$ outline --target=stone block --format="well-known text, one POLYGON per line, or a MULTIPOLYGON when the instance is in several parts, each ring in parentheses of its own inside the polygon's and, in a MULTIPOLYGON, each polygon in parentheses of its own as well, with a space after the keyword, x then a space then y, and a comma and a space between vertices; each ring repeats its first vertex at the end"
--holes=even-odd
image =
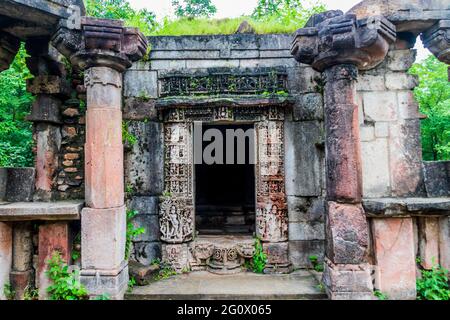
POLYGON ((104 67, 91 67, 85 73, 85 84, 87 91, 86 104, 90 110, 94 109, 121 110, 122 94, 122 74, 112 68, 104 67))
POLYGON ((124 104, 123 115, 123 119, 128 120, 136 120, 143 121, 154 120, 158 120, 158 113, 155 106, 155 99, 131 98, 126 98, 124 104))
POLYGON ((37 286, 39 289, 39 299, 42 300, 47 299, 48 296, 47 289, 51 282, 46 274, 48 267, 48 261, 51 259, 54 252, 59 252, 64 262, 68 265, 70 265, 71 257, 71 238, 69 226, 68 222, 50 222, 39 226, 39 243, 38 247, 39 249, 37 271, 37 286))
POLYGON ((127 205, 128 209, 135 210, 139 213, 137 214, 146 215, 158 215, 158 209, 159 199, 158 197, 148 196, 134 196, 131 200, 127 205))
POLYGON ((83 208, 82 212, 81 229, 83 230, 81 238, 82 248, 82 269, 107 270, 114 270, 119 268, 124 260, 125 247, 126 219, 125 206, 116 208, 102 209, 83 208))
POLYGON ((326 259, 324 266, 324 270, 322 280, 325 286, 329 298, 334 299, 354 300, 357 299, 372 299, 373 286, 370 272, 371 268, 368 264, 346 265, 337 265, 332 263, 326 259))
POLYGON ((317 147, 323 140, 321 127, 318 121, 309 121, 305 122, 285 122, 285 145, 290 147, 285 148, 286 194, 292 196, 319 196, 321 192, 321 152, 317 147))
POLYGON ((128 70, 124 75, 124 97, 139 97, 158 98, 158 84, 157 71, 128 70))
POLYGON ((385 80, 383 75, 375 75, 367 74, 361 73, 363 74, 360 74, 356 83, 356 90, 359 91, 382 91, 386 90, 385 84, 385 80))
POLYGON ((188 244, 185 243, 181 244, 168 244, 162 243, 162 261, 168 264, 178 272, 180 272, 184 269, 189 268, 189 251, 188 244))
POLYGON ((371 141, 375 139, 375 130, 374 126, 370 125, 364 125, 360 126, 360 138, 361 142, 366 142, 371 141))
POLYGON ((186 67, 186 60, 155 60, 151 61, 151 69, 154 70, 174 70, 185 69, 186 67))
POLYGON ((315 256, 318 258, 318 262, 321 263, 323 262, 325 249, 325 244, 323 240, 294 241, 290 240, 289 243, 289 257, 292 264, 294 268, 311 268, 313 267, 309 258, 311 256, 315 256))
POLYGON ((135 226, 144 228, 145 232, 135 237, 133 241, 139 242, 140 241, 158 241, 160 238, 160 233, 159 220, 158 215, 139 214, 134 217, 132 221, 135 226))
POLYGON ((421 264, 424 269, 431 270, 433 266, 439 264, 439 229, 440 231, 439 222, 439 218, 431 217, 420 217, 417 219, 418 225, 418 233, 419 249, 419 253, 421 260, 421 264))
POLYGON ((137 142, 132 146, 130 151, 126 153, 125 160, 125 178, 126 184, 132 187, 134 195, 158 195, 162 193, 164 188, 164 174, 163 170, 164 158, 164 154, 163 131, 162 124, 153 122, 136 122, 134 121, 129 123, 129 132, 138 138, 137 142))
POLYGON ((416 271, 414 245, 413 228, 412 218, 389 218, 385 219, 371 219, 373 242, 373 246, 376 268, 376 288, 386 295, 391 299, 400 300, 416 298, 416 271))
POLYGON ((32 238, 33 232, 33 225, 29 222, 14 223, 13 234, 13 271, 24 272, 28 271, 32 268, 33 246, 33 242, 32 238))
POLYGON ((139 262, 130 261, 129 264, 129 269, 130 277, 134 278, 137 284, 137 285, 142 286, 149 284, 159 272, 160 268, 158 264, 155 264, 148 266, 138 263, 139 262))
POLYGON ((393 50, 388 52, 387 59, 387 66, 389 70, 394 71, 408 71, 411 66, 412 66, 416 59, 417 51, 414 49, 408 49, 406 50, 393 50))
POLYGON ((401 123, 391 123, 389 131, 389 156, 392 191, 393 195, 401 197, 414 196, 425 196, 425 189, 423 181, 422 162, 422 148, 420 138, 420 125, 419 120, 406 120, 401 123))
POLYGON ((375 122, 375 137, 378 138, 387 138, 389 135, 389 123, 385 122, 375 122))
POLYGON ((281 242, 277 243, 263 243, 263 250, 267 256, 267 263, 265 268, 264 273, 286 273, 290 271, 291 264, 289 258, 289 242, 281 242))
POLYGON ((417 77, 403 72, 397 72, 393 73, 386 73, 385 77, 386 79, 386 86, 388 90, 411 90, 415 88, 418 84, 418 80, 417 77))
POLYGON ((325 240, 325 227, 323 222, 289 222, 289 240, 325 240))
POLYGON ((321 120, 323 119, 323 98, 321 94, 317 93, 308 93, 296 95, 295 101, 296 101, 293 107, 293 119, 296 121, 321 120))
POLYGON ((201 60, 186 60, 186 68, 191 69, 197 69, 218 68, 238 68, 239 66, 239 61, 241 60, 233 59, 223 59, 217 60, 203 59, 201 60))
POLYGON ((368 226, 362 206, 358 204, 346 204, 329 201, 327 205, 326 226, 327 252, 327 256, 334 264, 358 264, 364 262, 367 256, 367 250, 369 241, 368 226))
POLYGON ((368 198, 377 197, 388 196, 390 192, 389 157, 388 150, 388 144, 386 139, 376 139, 376 140, 361 143, 362 164, 363 186, 363 196, 368 198))
POLYGON ((26 201, 24 202, 32 201, 34 189, 35 189, 35 168, 7 168, 7 185, 5 197, 5 200, 9 202, 17 202, 26 201))
POLYGON ((324 222, 325 212, 325 203, 323 198, 308 198, 302 197, 288 196, 287 199, 289 219, 289 222, 324 222))
POLYGON ((13 252, 12 243, 12 229, 9 223, 0 222, 0 290, 0 300, 5 300, 6 298, 4 294, 4 289, 6 285, 10 284, 10 273, 12 265, 12 256, 13 252))
POLYGON ((415 99, 413 91, 408 90, 406 91, 401 91, 397 92, 398 100, 398 114, 399 118, 404 120, 413 119, 418 119, 422 118, 422 117, 419 111, 419 105, 415 99))
POLYGON ((134 242, 134 251, 131 257, 136 261, 144 265, 149 265, 156 259, 161 259, 161 242, 134 242))
POLYGON ((299 67, 298 65, 287 69, 288 79, 288 89, 289 93, 294 94, 311 93, 315 93, 319 92, 318 84, 316 80, 321 79, 321 75, 308 66, 303 66, 299 67))
POLYGON ((448 270, 450 270, 450 218, 448 217, 441 217, 439 220, 439 228, 440 226, 439 235, 439 249, 440 263, 442 267, 448 270))
POLYGON ((443 197, 450 196, 450 171, 447 169, 450 168, 450 161, 424 161, 423 164, 424 178, 425 186, 428 197, 443 197))
POLYGON ((397 97, 395 92, 366 92, 363 94, 364 116, 366 121, 370 122, 385 121, 395 121, 397 118, 397 97))

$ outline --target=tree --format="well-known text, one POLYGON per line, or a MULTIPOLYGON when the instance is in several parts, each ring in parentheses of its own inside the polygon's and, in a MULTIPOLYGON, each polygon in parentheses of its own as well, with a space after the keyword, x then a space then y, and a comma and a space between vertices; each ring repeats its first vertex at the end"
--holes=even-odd
POLYGON ((145 35, 149 35, 157 26, 156 17, 154 13, 146 9, 134 10, 131 6, 128 1, 124 0, 85 0, 86 11, 88 16, 99 18, 114 19, 124 20, 126 26, 135 27, 139 28, 145 35))
POLYGON ((30 111, 33 100, 33 96, 26 91, 26 80, 32 77, 26 65, 25 60, 27 56, 24 46, 22 45, 15 59, 8 70, 3 71, 0 75, 0 167, 14 167, 33 166, 33 158, 32 147, 33 143, 32 134, 32 124, 26 121, 25 117, 30 111))
POLYGON ((419 85, 415 90, 415 96, 420 108, 420 112, 426 115, 426 119, 422 120, 421 127, 423 156, 424 160, 432 161, 441 160, 450 160, 450 87, 448 80, 447 65, 437 60, 438 59, 431 55, 422 62, 414 64, 410 70, 410 73, 419 77, 419 85))
POLYGON ((172 0, 172 6, 174 7, 176 16, 180 18, 186 17, 191 19, 198 17, 210 17, 216 13, 217 9, 211 2, 211 0, 172 0))
POLYGON ((326 7, 319 0, 313 1, 291 0, 258 0, 257 6, 252 15, 255 20, 271 20, 275 17, 281 24, 290 23, 294 20, 299 26, 297 27, 301 28, 313 14, 322 12, 326 10, 326 7))

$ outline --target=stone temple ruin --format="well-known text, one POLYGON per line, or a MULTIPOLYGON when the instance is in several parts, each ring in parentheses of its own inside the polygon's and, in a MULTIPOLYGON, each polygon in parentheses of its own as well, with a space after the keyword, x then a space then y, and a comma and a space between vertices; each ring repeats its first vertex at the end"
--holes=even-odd
POLYGON ((322 281, 330 299, 371 299, 376 288, 394 299, 414 299, 416 295, 416 257, 420 257, 423 268, 430 268, 434 260, 450 270, 450 162, 422 162, 419 110, 412 94, 418 80, 406 72, 415 60, 414 46, 417 36, 438 59, 450 65, 450 4, 447 0, 387 1, 365 0, 346 13, 334 10, 313 16, 296 34, 191 36, 162 36, 145 38, 137 29, 124 27, 120 21, 85 18, 82 0, 8 0, 0 2, 0 72, 8 68, 23 40, 30 56, 26 63, 34 76, 27 89, 36 96, 28 121, 33 121, 36 159, 34 168, 0 168, 0 289, 10 282, 19 297, 29 283, 36 283, 43 299, 48 281, 44 270, 53 251, 58 250, 69 264, 81 265, 81 281, 93 296, 107 293, 113 298, 122 299, 128 283, 128 263, 125 258, 126 207, 139 211, 133 222, 147 230, 134 240, 131 260, 148 265, 158 256, 178 270, 206 270, 219 274, 240 273, 242 264, 254 254, 254 233, 261 241, 268 258, 265 273, 288 273, 294 269, 311 267, 308 257, 316 254, 325 266, 322 281), (207 165, 195 163, 193 137, 197 121, 217 131, 254 128, 254 150, 247 146, 247 152, 256 156, 254 165, 207 165), (81 261, 70 261, 75 235, 81 234, 81 261), (137 141, 122 143, 122 121, 137 141))

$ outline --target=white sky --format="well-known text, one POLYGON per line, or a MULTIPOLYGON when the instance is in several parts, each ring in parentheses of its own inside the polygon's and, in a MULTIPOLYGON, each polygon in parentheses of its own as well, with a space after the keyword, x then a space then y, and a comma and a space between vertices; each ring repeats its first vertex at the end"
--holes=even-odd
MULTIPOLYGON (((233 17, 238 17, 238 16, 251 14, 253 10, 256 6, 257 0, 212 0, 213 4, 217 7, 217 11, 216 18, 233 17)), ((173 16, 172 0, 129 0, 130 4, 136 9, 146 8, 155 13, 158 19, 160 19, 165 16, 173 16)), ((339 9, 346 12, 356 4, 360 2, 360 0, 321 0, 326 5, 328 9, 333 10, 339 9)), ((424 49, 419 38, 415 47, 418 49, 418 60, 421 60, 425 58, 430 54, 427 49, 424 49)))

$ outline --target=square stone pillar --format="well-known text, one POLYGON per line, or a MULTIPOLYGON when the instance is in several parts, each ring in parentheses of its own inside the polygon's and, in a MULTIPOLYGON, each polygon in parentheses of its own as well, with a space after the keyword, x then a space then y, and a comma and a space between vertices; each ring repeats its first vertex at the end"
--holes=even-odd
POLYGON ((8 223, 0 222, 0 300, 4 300, 7 298, 4 294, 4 290, 5 286, 10 284, 10 274, 12 263, 12 227, 8 223))
POLYGON ((36 278, 37 282, 36 287, 39 288, 39 299, 44 300, 48 298, 47 289, 51 282, 46 273, 48 270, 48 261, 51 259, 54 252, 59 252, 63 261, 68 265, 70 265, 71 257, 71 241, 69 223, 67 222, 48 222, 39 226, 39 240, 38 249, 39 247, 38 257, 37 274, 36 278))
POLYGON ((413 223, 411 217, 405 218, 376 218, 371 220, 373 239, 374 255, 376 266, 375 287, 390 298, 388 299, 413 300, 416 298, 416 270, 413 223))

